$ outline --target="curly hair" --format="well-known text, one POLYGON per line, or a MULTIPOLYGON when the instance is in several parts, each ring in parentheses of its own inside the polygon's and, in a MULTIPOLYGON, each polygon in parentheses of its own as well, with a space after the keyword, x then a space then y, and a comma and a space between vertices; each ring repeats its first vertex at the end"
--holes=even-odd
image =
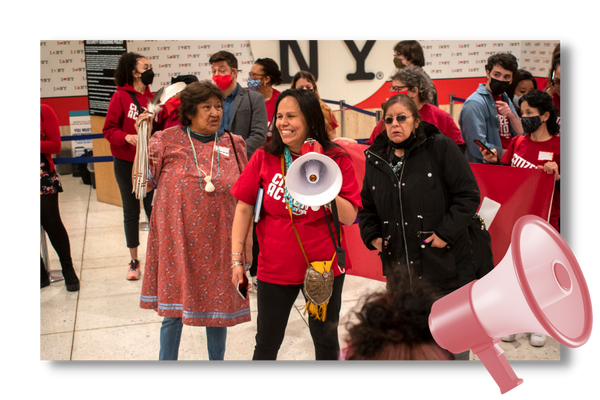
POLYGON ((258 58, 254 63, 262 66, 265 75, 271 79, 271 86, 275 86, 282 83, 282 74, 277 63, 270 58, 258 58))
POLYGON ((401 289, 368 295, 361 309, 356 313, 357 323, 347 322, 346 327, 348 331, 346 360, 452 360, 455 356, 437 345, 430 331, 428 323, 431 308, 436 298, 432 287, 422 280, 414 281, 410 286, 404 285, 401 289))
POLYGON ((138 60, 145 57, 139 54, 133 52, 129 52, 121 56, 118 63, 115 73, 115 82, 116 86, 124 86, 128 84, 132 85, 134 80, 132 72, 137 69, 136 67, 138 60))
POLYGON ((515 73, 517 72, 518 66, 517 60, 515 56, 509 53, 496 53, 498 54, 491 55, 488 59, 487 63, 485 67, 486 71, 491 72, 494 66, 498 65, 503 68, 507 70, 512 72, 514 78, 515 73))
POLYGON ((424 103, 429 102, 433 99, 435 89, 433 85, 430 81, 421 67, 411 66, 396 71, 391 77, 391 81, 397 80, 401 81, 406 86, 410 89, 417 88, 419 101, 424 103))

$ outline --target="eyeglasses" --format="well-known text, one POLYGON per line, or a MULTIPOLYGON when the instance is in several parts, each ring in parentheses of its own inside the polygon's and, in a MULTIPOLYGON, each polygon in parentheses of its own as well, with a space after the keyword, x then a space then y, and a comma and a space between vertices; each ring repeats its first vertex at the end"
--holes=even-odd
POLYGON ((384 118, 384 120, 385 124, 390 125, 393 123, 394 119, 400 124, 404 122, 408 119, 409 116, 405 115, 399 115, 394 118, 395 117, 388 117, 384 118))
POLYGON ((389 92, 394 92, 398 93, 403 91, 404 90, 408 88, 407 86, 390 86, 389 90, 391 91, 389 92))
POLYGON ((251 72, 250 71, 248 76, 252 79, 256 79, 266 76, 263 74, 255 74, 251 72))

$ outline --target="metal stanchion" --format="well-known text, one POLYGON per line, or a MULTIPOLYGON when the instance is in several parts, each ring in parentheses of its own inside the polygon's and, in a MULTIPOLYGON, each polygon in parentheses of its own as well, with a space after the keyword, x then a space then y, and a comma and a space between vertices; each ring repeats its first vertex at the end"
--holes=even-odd
POLYGON ((376 123, 377 125, 382 118, 382 114, 384 112, 381 110, 377 110, 376 113, 376 123))
POLYGON ((341 137, 345 137, 345 130, 344 111, 344 100, 341 100, 339 101, 340 105, 340 117, 341 123, 340 121, 341 131, 341 137))
POLYGON ((46 270, 48 273, 50 282, 52 283, 64 280, 64 278, 62 274, 62 270, 49 270, 50 266, 46 237, 46 232, 41 225, 41 249, 42 257, 46 270))
POLYGON ((454 95, 452 94, 449 95, 450 110, 450 114, 453 119, 454 117, 453 113, 454 107, 454 95))

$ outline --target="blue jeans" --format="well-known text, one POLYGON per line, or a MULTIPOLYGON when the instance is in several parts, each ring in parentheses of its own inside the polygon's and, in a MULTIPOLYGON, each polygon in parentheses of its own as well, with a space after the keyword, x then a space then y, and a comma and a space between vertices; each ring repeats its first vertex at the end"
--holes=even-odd
MULTIPOLYGON (((160 334, 160 341, 159 360, 177 360, 181 336, 183 325, 181 317, 165 317, 162 323, 160 334)), ((226 345, 227 327, 206 327, 207 343, 209 360, 224 360, 224 357, 226 345)))

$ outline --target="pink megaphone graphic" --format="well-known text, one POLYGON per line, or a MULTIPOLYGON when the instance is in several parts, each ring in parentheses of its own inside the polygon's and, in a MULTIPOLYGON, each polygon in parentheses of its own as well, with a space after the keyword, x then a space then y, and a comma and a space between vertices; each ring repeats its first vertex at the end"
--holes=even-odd
POLYGON ((434 303, 429 317, 429 327, 437 344, 455 354, 469 349, 475 353, 496 382, 502 394, 521 384, 523 380, 518 378, 503 354, 503 350, 497 344, 503 336, 520 332, 535 332, 549 335, 565 346, 574 348, 584 345, 591 335, 592 323, 592 307, 587 285, 578 263, 570 248, 554 228, 537 216, 527 215, 518 220, 513 229, 510 246, 502 261, 482 279, 474 281, 447 295, 434 303))

